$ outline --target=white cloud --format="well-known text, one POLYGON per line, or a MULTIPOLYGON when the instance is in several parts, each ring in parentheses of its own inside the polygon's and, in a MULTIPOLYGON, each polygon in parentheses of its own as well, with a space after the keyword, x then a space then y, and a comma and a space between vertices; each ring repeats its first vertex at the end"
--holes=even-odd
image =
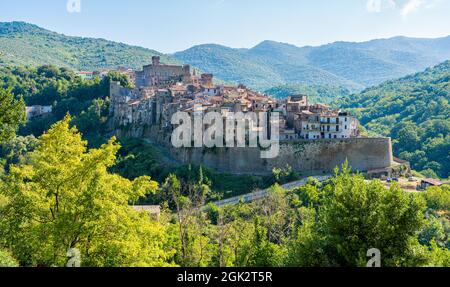
POLYGON ((367 0, 366 4, 366 8, 368 12, 373 13, 379 13, 385 10, 392 9, 398 9, 401 16, 406 17, 422 8, 434 8, 439 3, 443 0, 367 0))
POLYGON ((416 11, 428 1, 425 0, 408 0, 406 4, 405 3, 401 9, 400 14, 404 17, 406 17, 412 13, 416 11))

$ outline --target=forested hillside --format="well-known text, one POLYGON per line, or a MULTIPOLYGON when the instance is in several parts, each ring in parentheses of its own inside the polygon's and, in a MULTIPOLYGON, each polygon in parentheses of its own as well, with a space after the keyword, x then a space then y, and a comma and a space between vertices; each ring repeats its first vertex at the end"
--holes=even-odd
POLYGON ((101 79, 97 77, 92 80, 85 80, 79 77, 71 70, 64 68, 58 68, 54 66, 41 66, 36 68, 32 67, 27 68, 21 67, 0 67, 0 89, 10 90, 16 99, 22 98, 26 105, 47 105, 52 106, 53 110, 51 115, 29 121, 26 125, 21 127, 19 132, 22 136, 32 134, 36 136, 40 135, 54 123, 59 120, 63 119, 68 112, 73 116, 73 120, 88 137, 92 144, 97 145, 103 143, 102 134, 104 131, 109 110, 108 109, 109 83, 111 79, 118 80, 124 85, 130 85, 127 77, 111 71, 106 78, 101 79))
POLYGON ((105 68, 116 68, 120 66, 132 68, 140 68, 144 65, 151 63, 151 57, 155 55, 161 56, 161 61, 165 63, 173 63, 178 62, 169 56, 168 56, 153 50, 100 39, 67 36, 50 31, 31 24, 20 22, 0 22, 0 65, 3 64, 19 66, 30 65, 34 66, 47 65, 54 65, 60 67, 67 67, 76 70, 86 70, 90 71, 105 68))
POLYGON ((104 68, 116 68, 120 66, 139 68, 151 62, 151 56, 160 55, 162 63, 182 63, 189 64, 203 71, 215 74, 216 78, 233 83, 242 83, 248 86, 262 91, 274 87, 287 85, 326 86, 336 89, 343 87, 352 90, 366 87, 422 70, 450 58, 450 37, 431 39, 421 39, 401 37, 382 39, 359 43, 339 42, 317 47, 298 47, 293 45, 271 41, 265 41, 250 49, 235 49, 215 44, 199 45, 172 55, 167 55, 153 50, 100 39, 67 36, 46 30, 37 26, 21 22, 0 22, 0 65, 31 66, 52 65, 79 70, 96 70, 104 68))
POLYGON ((424 69, 450 59, 450 37, 431 39, 422 39, 402 37, 388 38, 359 43, 341 42, 315 47, 297 47, 293 45, 271 41, 265 41, 250 49, 234 49, 218 45, 199 45, 172 55, 179 60, 215 74, 222 79, 237 82, 241 82, 262 90, 281 85, 292 84, 342 86, 352 89, 359 89, 380 83, 384 81, 401 77, 424 69))
POLYGON ((450 104, 450 60, 422 72, 405 77, 398 80, 389 81, 375 87, 369 88, 358 94, 350 96, 339 102, 344 108, 353 108, 364 125, 371 131, 377 134, 393 137, 394 143, 394 151, 397 156, 411 162, 415 170, 422 171, 431 176, 449 177, 450 167, 450 104))
POLYGON ((361 85, 335 75, 319 68, 315 67, 277 59, 276 57, 266 58, 257 54, 253 54, 245 49, 234 49, 219 45, 211 44, 206 45, 199 45, 173 55, 174 57, 183 62, 213 73, 218 77, 226 81, 237 83, 243 83, 250 87, 257 89, 262 90, 275 86, 291 83, 327 85, 342 85, 354 88, 361 88, 361 85))
POLYGON ((341 98, 352 94, 352 91, 344 87, 335 86, 317 85, 295 84, 287 84, 285 85, 273 87, 265 91, 266 94, 275 98, 281 99, 286 98, 292 95, 303 94, 308 95, 310 103, 324 103, 326 104, 334 102, 337 98, 341 98))

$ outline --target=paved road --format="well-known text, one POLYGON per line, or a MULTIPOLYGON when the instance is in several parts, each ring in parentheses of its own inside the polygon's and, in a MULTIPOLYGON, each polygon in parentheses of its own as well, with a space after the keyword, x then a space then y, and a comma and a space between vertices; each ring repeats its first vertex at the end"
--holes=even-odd
MULTIPOLYGON (((219 207, 230 205, 235 205, 239 203, 242 198, 245 203, 249 203, 253 201, 260 200, 268 196, 269 189, 264 190, 256 191, 255 192, 244 195, 234 197, 215 202, 213 203, 219 207)), ((283 188, 289 190, 305 185, 306 185, 308 178, 304 178, 304 179, 282 185, 283 188)), ((326 180, 332 176, 326 175, 324 176, 313 176, 321 182, 326 180)))

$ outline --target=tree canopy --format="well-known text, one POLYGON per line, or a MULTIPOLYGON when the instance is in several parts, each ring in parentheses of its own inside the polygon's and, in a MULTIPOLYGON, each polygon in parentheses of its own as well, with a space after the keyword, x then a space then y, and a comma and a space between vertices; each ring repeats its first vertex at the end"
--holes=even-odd
POLYGON ((68 115, 64 120, 53 125, 48 132, 40 137, 37 149, 31 153, 29 163, 13 165, 7 175, 3 176, 0 187, 0 192, 6 199, 6 203, 0 210, 0 243, 10 249, 22 265, 43 266, 63 266, 67 261, 67 252, 71 247, 80 250, 83 266, 160 266, 171 265, 166 259, 171 251, 164 249, 166 239, 165 228, 161 223, 150 220, 148 214, 135 211, 129 206, 148 193, 157 191, 157 184, 148 177, 140 177, 132 181, 108 172, 108 168, 114 164, 119 147, 114 138, 99 148, 88 150, 77 129, 69 126, 70 118, 68 115))
POLYGON ((368 89, 358 94, 343 98, 336 104, 345 108, 352 108, 364 125, 374 134, 392 137, 395 155, 411 162, 414 169, 418 171, 425 171, 426 175, 444 178, 449 177, 450 167, 450 119, 450 60, 441 64, 422 72, 399 79, 386 82, 380 85, 368 89))
POLYGON ((14 138, 16 132, 19 127, 19 125, 25 122, 25 106, 23 100, 14 98, 14 97, 10 90, 5 90, 0 88, 0 143, 3 143, 14 138))

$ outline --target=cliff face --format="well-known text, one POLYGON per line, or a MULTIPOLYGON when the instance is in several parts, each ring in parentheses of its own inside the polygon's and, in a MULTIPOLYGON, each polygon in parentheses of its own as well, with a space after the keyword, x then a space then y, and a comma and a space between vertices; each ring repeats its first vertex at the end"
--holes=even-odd
POLYGON ((280 143, 280 152, 278 157, 271 159, 262 159, 260 148, 214 148, 210 149, 204 148, 172 148, 170 141, 170 136, 153 128, 145 130, 141 128, 137 130, 130 129, 126 131, 122 130, 116 133, 120 136, 144 137, 166 149, 173 158, 181 163, 191 163, 206 166, 224 172, 238 174, 270 174, 275 167, 284 167, 288 165, 304 175, 314 175, 332 172, 335 167, 340 167, 347 159, 353 170, 363 172, 375 169, 390 167, 393 161, 391 138, 361 138, 318 140, 299 140, 280 143))

